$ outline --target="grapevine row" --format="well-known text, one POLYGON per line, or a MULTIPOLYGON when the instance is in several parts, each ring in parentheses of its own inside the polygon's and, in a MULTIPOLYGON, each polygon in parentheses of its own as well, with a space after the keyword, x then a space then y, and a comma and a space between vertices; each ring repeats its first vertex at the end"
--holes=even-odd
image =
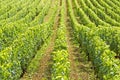
POLYGON ((52 75, 52 80, 69 80, 70 67, 70 63, 68 59, 67 43, 66 34, 65 18, 65 0, 62 0, 62 4, 60 14, 61 16, 60 21, 60 25, 57 31, 57 37, 55 43, 55 48, 52 54, 52 58, 54 63, 53 62, 52 69, 52 73, 51 71, 52 75))
MULTIPOLYGON (((50 1, 46 4, 45 8, 44 6, 44 10, 41 11, 39 15, 41 16, 39 18, 42 19, 37 21, 40 21, 36 24, 36 22, 35 22, 38 18, 37 19, 33 22, 32 22, 28 24, 25 24, 27 23, 23 22, 24 23, 18 22, 7 24, 1 28, 1 31, 0 36, 1 34, 0 41, 1 45, 0 46, 0 51, 4 49, 6 47, 10 45, 14 39, 16 39, 18 35, 26 30, 27 30, 28 26, 29 28, 30 26, 29 24, 33 24, 31 26, 35 26, 36 25, 42 23, 43 21, 43 19, 46 13, 47 10, 48 12, 49 5, 46 5, 48 4, 50 4, 50 1), (45 13, 42 13, 43 12, 45 13)), ((26 19, 28 18, 30 21, 30 17, 34 16, 33 15, 28 17, 26 19)), ((40 10, 41 7, 42 6, 38 7, 40 10)))
POLYGON ((101 10, 105 12, 105 14, 109 15, 109 16, 119 22, 120 22, 120 15, 119 15, 110 9, 106 9, 108 8, 102 6, 95 0, 90 0, 93 5, 101 10))
MULTIPOLYGON (((101 27, 95 28, 95 26, 94 25, 92 25, 92 23, 89 21, 89 24, 86 24, 86 26, 87 26, 91 28, 91 26, 94 27, 93 29, 93 31, 95 30, 96 32, 95 33, 98 34, 98 36, 100 36, 107 44, 110 45, 110 49, 117 53, 117 55, 120 55, 119 53, 120 51, 119 51, 119 45, 120 45, 119 43, 119 36, 118 35, 119 35, 119 28, 116 27, 115 28, 112 28, 112 27, 106 27, 105 26, 103 27, 102 25, 101 27), (108 35, 110 35, 108 36, 108 35), (91 24, 91 25, 90 24, 91 24), (95 28, 95 29, 94 28, 95 28)), ((84 23, 81 23, 81 24, 87 23, 88 21, 86 21, 86 19, 89 19, 84 15, 86 17, 82 18, 84 16, 82 15, 83 13, 79 11, 80 8, 79 8, 79 5, 77 4, 77 1, 75 0, 74 1, 78 9, 78 14, 81 14, 80 16, 80 20, 81 20, 81 18, 84 20, 84 23)), ((86 2, 87 3, 87 2, 86 2)), ((81 22, 82 22, 82 21, 81 22)), ((91 29, 92 30, 92 29, 91 29)))
POLYGON ((91 29, 85 26, 79 25, 78 24, 76 21, 75 17, 73 13, 74 13, 72 9, 71 2, 70 0, 68 2, 69 7, 69 11, 72 23, 73 23, 73 26, 77 34, 76 35, 78 39, 81 46, 84 50, 88 56, 89 58, 92 62, 95 68, 95 70, 99 78, 105 80, 118 80, 120 77, 120 72, 119 74, 120 69, 119 60, 118 60, 113 57, 117 54, 115 53, 109 49, 109 46, 98 36, 93 32, 95 31, 91 31, 91 29))
POLYGON ((37 45, 38 45, 42 46, 43 42, 45 42, 49 36, 50 36, 53 29, 52 27, 54 20, 55 15, 57 10, 57 4, 53 10, 53 14, 50 19, 50 21, 44 24, 39 25, 32 27, 28 28, 26 32, 22 34, 15 40, 13 42, 11 45, 0 52, 0 56, 1 60, 0 61, 1 64, 0 69, 1 67, 0 79, 5 80, 15 80, 19 79, 21 74, 22 74, 23 70, 26 69, 27 66, 31 60, 33 56, 34 56, 37 49, 37 45))
POLYGON ((120 15, 120 10, 117 8, 115 9, 106 3, 102 0, 97 0, 98 3, 102 6, 107 8, 108 9, 112 10, 119 15, 120 15))
MULTIPOLYGON (((105 15, 107 14, 105 13, 101 10, 92 5, 91 1, 87 0, 89 1, 85 0, 84 1, 85 4, 86 2, 86 5, 90 8, 96 13, 98 17, 102 19, 104 21, 108 23, 113 26, 120 26, 119 20, 118 23, 113 17, 112 19, 109 15, 105 15)), ((119 15, 118 19, 120 17, 119 15)), ((113 13, 112 15, 114 15, 113 13)))
MULTIPOLYGON (((16 4, 12 5, 10 6, 12 6, 11 9, 12 10, 10 10, 7 12, 6 12, 0 16, 0 21, 14 16, 15 16, 17 12, 18 14, 21 10, 22 11, 23 8, 26 8, 27 5, 31 3, 30 2, 29 0, 26 4, 23 0, 23 2, 21 6, 21 2, 17 2, 16 4)), ((3 11, 5 10, 0 10, 3 11)), ((31 0, 31 2, 32 2, 32 1, 31 0)), ((8 7, 8 9, 9 9, 9 8, 8 7)))
POLYGON ((96 26, 101 25, 108 26, 112 26, 110 24, 105 22, 97 16, 95 12, 93 11, 92 10, 92 9, 87 6, 86 5, 83 0, 78 1, 80 2, 81 6, 80 6, 87 15, 88 17, 89 15, 89 19, 96 24, 96 26))

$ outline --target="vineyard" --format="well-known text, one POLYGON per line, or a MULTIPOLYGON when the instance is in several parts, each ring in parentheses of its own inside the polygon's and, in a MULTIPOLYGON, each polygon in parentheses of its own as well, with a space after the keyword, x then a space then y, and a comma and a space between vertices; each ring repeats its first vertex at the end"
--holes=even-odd
POLYGON ((120 0, 0 0, 0 80, 120 80, 120 0))

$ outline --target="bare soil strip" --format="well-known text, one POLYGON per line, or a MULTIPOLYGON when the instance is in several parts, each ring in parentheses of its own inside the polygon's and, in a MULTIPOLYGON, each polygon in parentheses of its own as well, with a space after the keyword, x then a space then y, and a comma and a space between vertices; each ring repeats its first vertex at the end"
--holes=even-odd
MULTIPOLYGON (((33 76, 32 80, 40 80, 45 79, 46 75, 44 74, 46 73, 46 69, 49 68, 49 63, 51 60, 51 56, 50 55, 54 48, 54 43, 56 36, 56 31, 57 33, 56 29, 56 25, 54 28, 55 28, 54 33, 50 42, 51 42, 49 46, 46 50, 44 54, 45 54, 40 61, 39 69, 38 70, 34 76, 33 76)), ((49 75, 47 75, 47 76, 51 76, 49 75)))
POLYGON ((65 18, 66 20, 66 25, 67 29, 66 27, 67 31, 66 29, 67 40, 68 50, 70 62, 70 71, 71 69, 70 74, 70 80, 78 80, 79 74, 77 70, 77 66, 76 63, 74 59, 75 58, 74 54, 78 52, 75 52, 75 48, 72 43, 71 40, 71 35, 72 33, 70 31, 70 26, 68 25, 69 23, 68 16, 67 15, 68 11, 67 13, 67 1, 65 0, 66 4, 65 9, 66 7, 65 11, 66 10, 65 18))
MULTIPOLYGON (((74 29, 72 29, 69 17, 67 15, 66 13, 66 15, 66 19, 65 17, 66 21, 67 33, 67 37, 68 51, 70 55, 69 56, 70 61, 71 65, 70 70, 71 70, 70 75, 70 80, 98 80, 95 78, 94 71, 92 68, 91 70, 92 66, 91 62, 88 62, 87 57, 83 51, 83 49, 82 51, 78 44, 75 43, 75 39, 73 33, 74 35, 73 30, 74 29)), ((67 11, 67 7, 68 7, 66 4, 66 12, 67 14, 68 12, 67 11)))
MULTIPOLYGON (((52 62, 51 58, 51 54, 54 48, 54 43, 56 38, 57 28, 59 24, 58 25, 59 19, 59 9, 58 12, 54 22, 53 29, 54 27, 53 34, 51 37, 50 43, 44 52, 44 54, 42 58, 40 60, 39 64, 40 64, 38 69, 36 73, 35 71, 35 75, 34 73, 32 77, 31 75, 31 79, 30 78, 26 78, 27 73, 26 72, 25 76, 23 76, 22 80, 49 80, 51 79, 51 75, 50 70, 51 66, 50 66, 52 62)), ((52 1, 51 8, 50 10, 49 8, 48 14, 45 16, 44 21, 44 22, 48 22, 52 12, 51 13, 52 6, 53 6, 55 1, 52 1)))
POLYGON ((69 56, 70 61, 71 65, 70 80, 97 80, 95 79, 94 70, 90 68, 92 68, 92 65, 89 61, 88 63, 87 57, 83 51, 79 46, 80 45, 75 44, 75 40, 72 35, 73 35, 73 31, 68 22, 67 29, 67 37, 68 51, 70 55, 69 56))
POLYGON ((50 71, 51 65, 50 67, 51 63, 52 65, 51 54, 54 48, 54 44, 56 37, 57 30, 59 19, 58 14, 57 16, 54 23, 53 28, 54 26, 54 31, 52 32, 54 32, 52 36, 52 39, 51 39, 49 47, 47 48, 44 54, 45 54, 40 61, 39 69, 38 69, 37 73, 33 76, 32 80, 47 80, 45 79, 50 80, 51 79, 51 75, 50 71))
POLYGON ((79 80, 79 74, 77 70, 78 69, 76 63, 75 58, 76 60, 76 56, 74 55, 79 54, 78 50, 77 49, 74 45, 71 40, 71 36, 69 35, 72 34, 68 32, 70 31, 67 27, 67 38, 68 50, 70 62, 70 71, 71 69, 70 75, 70 79, 73 80, 79 80))

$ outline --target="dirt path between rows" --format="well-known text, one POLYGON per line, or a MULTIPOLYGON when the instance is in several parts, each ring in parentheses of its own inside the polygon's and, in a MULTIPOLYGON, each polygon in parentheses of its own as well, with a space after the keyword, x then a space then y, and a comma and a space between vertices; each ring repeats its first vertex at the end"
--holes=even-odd
MULTIPOLYGON (((57 15, 55 19, 53 27, 54 27, 54 31, 52 32, 54 32, 52 36, 52 39, 50 40, 50 44, 46 50, 44 54, 45 54, 40 61, 39 70, 38 68, 37 74, 34 75, 32 79, 33 80, 51 80, 51 70, 50 72, 52 62, 51 57, 51 53, 52 53, 54 48, 54 44, 56 37, 57 32, 57 28, 59 24, 58 21, 59 23, 59 13, 57 13, 57 15)), ((51 12, 49 10, 50 13, 46 16, 45 21, 47 21, 48 17, 50 17, 51 12)))
MULTIPOLYGON (((54 21, 53 30, 53 36, 52 34, 50 42, 48 46, 44 52, 44 54, 40 60, 39 63, 39 69, 38 67, 37 72, 34 72, 36 73, 31 76, 31 77, 32 78, 28 80, 31 80, 51 80, 51 70, 50 72, 52 62, 51 58, 51 54, 54 48, 54 44, 56 37, 57 32, 57 28, 59 24, 58 21, 59 23, 59 8, 56 16, 56 17, 54 21)), ((53 8, 55 1, 52 1, 51 6, 49 10, 47 15, 46 15, 44 19, 44 23, 48 22, 50 18, 52 13, 51 10, 53 8)), ((25 80, 29 78, 24 78, 24 75, 22 80, 25 80)), ((24 74, 27 75, 27 74, 28 73, 24 74)))
POLYGON ((70 80, 98 80, 95 78, 94 71, 95 70, 91 69, 92 67, 92 66, 91 62, 88 62, 87 57, 83 51, 79 46, 77 42, 77 45, 75 41, 76 41, 74 37, 76 35, 74 35, 72 27, 70 21, 68 14, 68 10, 67 1, 66 3, 66 19, 65 17, 66 21, 67 33, 66 32, 67 36, 67 40, 68 48, 69 55, 70 53, 69 57, 71 65, 70 68, 71 68, 70 71, 71 69, 70 76, 70 80))
POLYGON ((75 60, 74 61, 75 57, 74 55, 80 52, 77 51, 77 48, 75 48, 72 42, 72 38, 71 34, 72 36, 72 31, 70 29, 69 22, 69 18, 67 12, 68 14, 68 12, 67 8, 68 10, 67 5, 67 1, 65 0, 66 3, 65 8, 66 12, 65 10, 66 14, 65 13, 66 24, 66 29, 67 41, 68 49, 70 64, 70 80, 78 80, 79 76, 79 74, 77 70, 77 66, 75 60), (75 51, 75 49, 76 49, 76 50, 75 51))
MULTIPOLYGON (((58 26, 57 22, 55 22, 54 27, 54 32, 53 30, 54 34, 52 35, 52 39, 50 40, 50 44, 46 50, 44 54, 45 54, 40 61, 39 69, 38 69, 37 73, 33 76, 32 80, 45 80, 46 78, 50 79, 51 75, 50 76, 50 71, 49 67, 50 69, 51 59, 51 54, 54 48, 54 43, 56 38, 57 28, 57 24, 58 26)), ((57 21, 57 20, 56 19, 56 21, 57 21)))

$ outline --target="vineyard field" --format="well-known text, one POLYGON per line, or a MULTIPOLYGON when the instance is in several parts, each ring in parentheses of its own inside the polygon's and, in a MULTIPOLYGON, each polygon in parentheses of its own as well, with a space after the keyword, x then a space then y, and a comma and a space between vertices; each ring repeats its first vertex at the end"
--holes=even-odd
POLYGON ((120 80, 120 0, 0 0, 0 80, 120 80))

